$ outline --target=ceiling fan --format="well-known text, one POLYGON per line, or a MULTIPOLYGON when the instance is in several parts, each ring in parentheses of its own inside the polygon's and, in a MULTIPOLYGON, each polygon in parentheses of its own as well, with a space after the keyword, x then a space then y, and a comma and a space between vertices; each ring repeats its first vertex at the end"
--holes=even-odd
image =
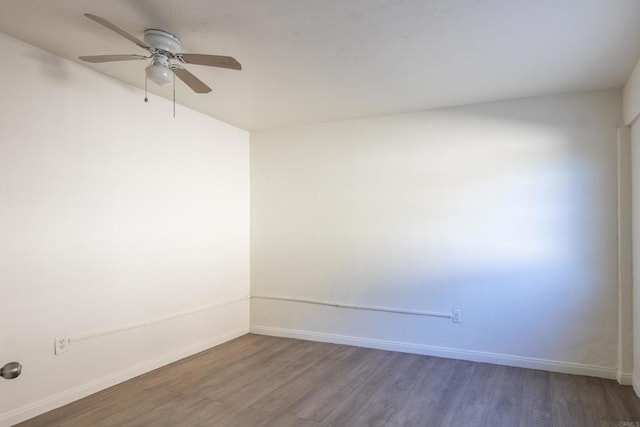
POLYGON ((149 52, 149 56, 134 54, 125 54, 86 56, 79 56, 81 60, 93 63, 134 60, 151 60, 151 64, 146 67, 146 78, 161 86, 173 82, 175 75, 196 93, 210 93, 212 89, 181 65, 188 64, 202 65, 237 70, 241 70, 241 64, 233 57, 213 55, 181 53, 181 40, 176 36, 168 32, 156 29, 148 29, 144 31, 144 42, 112 23, 101 17, 87 13, 85 16, 126 38, 149 52), (171 63, 175 60, 179 63, 171 63))

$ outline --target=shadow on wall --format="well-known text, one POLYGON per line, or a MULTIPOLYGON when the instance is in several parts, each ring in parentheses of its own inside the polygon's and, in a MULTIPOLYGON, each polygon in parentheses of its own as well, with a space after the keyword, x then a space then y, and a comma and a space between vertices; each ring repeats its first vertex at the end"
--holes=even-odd
POLYGON ((64 59, 60 56, 54 55, 44 51, 35 50, 31 50, 27 55, 29 59, 37 63, 40 67, 41 74, 49 79, 52 83, 57 84, 66 83, 70 81, 71 77, 66 68, 69 64, 68 60, 64 59))
MULTIPOLYGON (((35 64, 38 71, 38 75, 44 77, 48 82, 53 84, 57 87, 68 87, 73 89, 87 85, 86 91, 96 90, 94 86, 77 80, 77 75, 70 72, 69 67, 73 66, 69 60, 42 50, 31 49, 24 55, 28 58, 30 63, 35 64)), ((144 77, 144 66, 135 61, 133 65, 120 62, 108 63, 104 63, 91 66, 97 73, 104 74, 108 70, 121 69, 125 67, 134 67, 137 65, 140 70, 140 76, 144 77)), ((140 89, 127 84, 120 84, 119 89, 132 93, 139 93, 140 89)), ((46 86, 40 85, 39 90, 51 90, 46 86)), ((79 52, 78 55, 80 55, 87 52, 79 52)), ((95 92, 98 97, 101 92, 95 92)), ((87 63, 80 63, 87 67, 87 63)), ((97 47, 96 52, 100 49, 97 47)))

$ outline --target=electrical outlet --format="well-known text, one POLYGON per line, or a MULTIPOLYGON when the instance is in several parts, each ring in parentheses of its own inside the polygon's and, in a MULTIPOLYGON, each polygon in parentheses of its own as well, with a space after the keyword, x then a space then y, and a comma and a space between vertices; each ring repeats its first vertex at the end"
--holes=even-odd
POLYGON ((462 323, 462 314, 461 309, 454 309, 452 313, 452 319, 453 323, 462 323))
POLYGON ((54 340, 54 355, 58 355, 67 351, 69 347, 70 343, 70 338, 68 337, 55 337, 54 340))

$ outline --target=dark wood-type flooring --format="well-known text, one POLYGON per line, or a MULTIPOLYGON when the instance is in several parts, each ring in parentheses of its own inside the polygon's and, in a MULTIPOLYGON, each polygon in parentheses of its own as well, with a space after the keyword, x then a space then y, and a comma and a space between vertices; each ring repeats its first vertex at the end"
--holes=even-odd
POLYGON ((640 400, 631 389, 611 380, 370 349, 250 334, 131 380, 25 422, 19 426, 251 426, 470 426, 640 426, 640 400))

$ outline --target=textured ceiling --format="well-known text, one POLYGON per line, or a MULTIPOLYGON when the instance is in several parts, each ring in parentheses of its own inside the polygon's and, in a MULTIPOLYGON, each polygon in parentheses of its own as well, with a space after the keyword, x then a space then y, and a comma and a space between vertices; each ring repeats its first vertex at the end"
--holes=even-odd
MULTIPOLYGON (((180 81, 177 90, 178 102, 221 120, 250 130, 384 114, 555 93, 621 87, 640 55, 640 1, 636 0, 185 0, 2 0, 0 7, 0 31, 77 62, 77 56, 116 53, 145 53, 132 43, 83 16, 86 11, 104 17, 140 38, 145 28, 161 28, 182 37, 184 52, 232 55, 244 65, 241 72, 189 65, 188 69, 214 89, 207 95, 192 94, 180 81)), ((100 72, 143 88, 145 63, 136 61, 105 64, 85 64, 100 72)), ((149 84, 150 91, 170 98, 170 90, 149 84)), ((55 72, 64 73, 64 63, 47 65, 55 72)))

